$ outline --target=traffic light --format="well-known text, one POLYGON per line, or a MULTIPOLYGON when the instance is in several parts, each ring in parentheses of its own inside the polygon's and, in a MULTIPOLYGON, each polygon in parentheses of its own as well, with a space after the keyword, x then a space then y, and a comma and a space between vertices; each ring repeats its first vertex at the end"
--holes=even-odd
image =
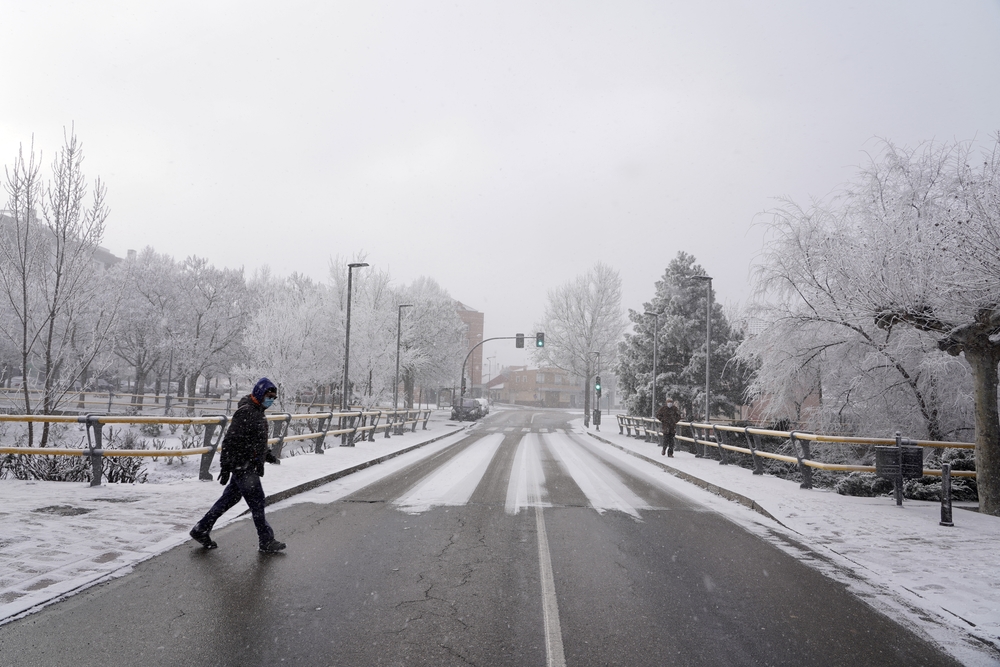
POLYGON ((544 347, 544 333, 538 332, 536 335, 536 348, 540 348, 544 347))
POLYGON ((522 333, 517 333, 516 336, 516 348, 523 348, 524 346, 524 334, 522 333))
POLYGON ((599 375, 596 376, 595 385, 595 391, 599 399, 602 390, 601 383, 601 379, 599 375))
POLYGON ((461 381, 461 392, 464 396, 464 394, 466 390, 466 379, 464 376, 461 381))

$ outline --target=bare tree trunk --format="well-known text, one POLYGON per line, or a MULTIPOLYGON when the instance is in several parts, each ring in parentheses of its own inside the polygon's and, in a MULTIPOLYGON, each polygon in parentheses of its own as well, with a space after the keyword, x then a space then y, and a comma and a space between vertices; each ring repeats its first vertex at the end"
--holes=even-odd
POLYGON ((187 379, 188 410, 189 415, 193 416, 195 409, 195 399, 197 380, 200 374, 198 373, 191 373, 187 379))
POLYGON ((966 348, 964 353, 974 373, 975 399, 976 446, 975 453, 980 512, 1000 517, 1000 416, 997 405, 998 365, 1000 361, 1000 353, 991 347, 985 350, 966 348))
POLYGON ((405 372, 403 376, 404 390, 404 404, 407 409, 412 409, 414 401, 414 378, 412 374, 413 373, 405 372))

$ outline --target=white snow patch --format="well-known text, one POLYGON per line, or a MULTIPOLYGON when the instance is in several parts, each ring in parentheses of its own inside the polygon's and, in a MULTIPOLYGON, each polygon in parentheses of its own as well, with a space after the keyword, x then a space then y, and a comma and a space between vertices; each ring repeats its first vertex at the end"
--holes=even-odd
POLYGON ((466 504, 478 485, 503 440, 503 434, 492 434, 483 437, 419 482, 407 492, 395 500, 393 504, 406 512, 415 514, 429 510, 432 506, 456 506, 466 504))

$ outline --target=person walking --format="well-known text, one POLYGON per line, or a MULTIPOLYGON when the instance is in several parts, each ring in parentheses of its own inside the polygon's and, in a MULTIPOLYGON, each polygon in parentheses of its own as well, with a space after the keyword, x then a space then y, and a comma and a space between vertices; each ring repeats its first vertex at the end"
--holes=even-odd
POLYGON ((247 502, 258 534, 260 552, 275 553, 284 549, 287 545, 275 539, 273 531, 265 517, 265 498, 260 479, 264 472, 264 463, 278 463, 268 446, 268 425, 264 411, 272 405, 277 395, 277 388, 271 380, 265 377, 257 381, 250 394, 241 398, 223 440, 220 461, 221 470, 219 479, 226 487, 221 496, 198 523, 190 531, 190 536, 208 550, 218 546, 209 535, 216 521, 242 498, 247 502))
POLYGON ((665 454, 669 457, 673 457, 674 443, 676 424, 681 418, 680 410, 675 405, 673 399, 668 397, 664 405, 660 407, 656 414, 656 418, 661 422, 662 440, 662 445, 661 456, 665 454))

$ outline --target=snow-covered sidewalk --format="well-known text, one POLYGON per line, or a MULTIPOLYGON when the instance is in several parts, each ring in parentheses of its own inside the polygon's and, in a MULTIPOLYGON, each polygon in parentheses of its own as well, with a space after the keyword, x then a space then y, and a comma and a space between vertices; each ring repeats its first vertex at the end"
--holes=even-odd
POLYGON ((777 522, 781 538, 770 537, 777 545, 800 555, 830 575, 846 582, 865 598, 880 597, 876 604, 896 616, 902 615, 959 654, 964 653, 946 635, 967 638, 964 643, 986 649, 987 662, 973 661, 977 664, 1000 664, 1000 549, 1000 519, 955 507, 952 527, 940 526, 940 502, 905 500, 900 508, 891 497, 867 498, 842 496, 828 489, 802 490, 797 483, 765 475, 753 475, 751 470, 705 458, 698 458, 687 452, 683 442, 673 458, 662 457, 659 445, 619 434, 617 427, 610 423, 600 433, 591 429, 588 433, 651 462, 706 489, 748 506, 770 519, 762 519, 762 525, 777 522))
MULTIPOLYGON (((197 463, 189 466, 192 477, 161 484, 104 484, 98 487, 77 483, 0 480, 0 623, 109 577, 120 575, 138 563, 189 540, 188 531, 219 496, 223 488, 217 483, 197 480, 197 463)), ((359 444, 354 447, 329 447, 323 455, 307 454, 282 459, 281 465, 267 465, 263 485, 270 503, 306 489, 318 480, 343 474, 463 431, 468 427, 445 423, 443 410, 432 417, 427 429, 359 444)), ((218 528, 240 518, 244 505, 226 514, 217 524, 218 528)), ((217 474, 217 459, 212 468, 217 474)))

